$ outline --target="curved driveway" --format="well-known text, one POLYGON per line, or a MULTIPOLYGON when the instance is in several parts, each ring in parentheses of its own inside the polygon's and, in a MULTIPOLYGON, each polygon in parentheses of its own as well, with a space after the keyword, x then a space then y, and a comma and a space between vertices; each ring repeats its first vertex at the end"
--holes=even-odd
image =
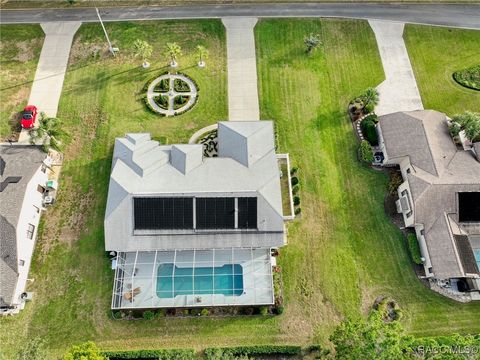
MULTIPOLYGON (((444 4, 401 4, 321 3, 298 3, 294 4, 253 4, 231 5, 200 5, 169 7, 160 7, 152 6, 105 8, 101 9, 102 18, 107 21, 144 20, 192 18, 216 18, 241 16, 252 17, 337 17, 384 20, 466 28, 480 29, 480 5, 444 4)), ((64 21, 97 22, 95 10, 91 8, 72 8, 70 9, 40 9, 18 10, 1 10, 0 15, 1 24, 16 23, 32 23, 64 21)))

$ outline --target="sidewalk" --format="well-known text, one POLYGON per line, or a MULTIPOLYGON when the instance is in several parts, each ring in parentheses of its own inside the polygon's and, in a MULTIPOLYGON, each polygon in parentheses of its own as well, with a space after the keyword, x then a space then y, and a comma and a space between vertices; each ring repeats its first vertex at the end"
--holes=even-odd
MULTIPOLYGON (((62 89, 71 47, 74 35, 80 26, 81 22, 62 22, 60 23, 42 23, 41 26, 45 33, 45 37, 33 83, 28 104, 37 106, 40 112, 45 112, 46 116, 56 117, 58 105, 62 89)), ((29 142, 28 131, 22 130, 19 137, 19 142, 29 142)))
POLYGON ((398 22, 369 20, 369 23, 374 32, 377 42, 385 74, 386 80, 380 84, 377 88, 380 94, 380 101, 375 111, 378 115, 382 115, 394 112, 400 111, 423 110, 423 105, 403 38, 404 23, 398 22))
POLYGON ((229 115, 229 120, 234 121, 246 121, 259 120, 259 107, 257 85, 257 76, 254 33, 253 31, 257 18, 237 17, 235 18, 223 18, 222 20, 227 32, 228 95, 229 115))

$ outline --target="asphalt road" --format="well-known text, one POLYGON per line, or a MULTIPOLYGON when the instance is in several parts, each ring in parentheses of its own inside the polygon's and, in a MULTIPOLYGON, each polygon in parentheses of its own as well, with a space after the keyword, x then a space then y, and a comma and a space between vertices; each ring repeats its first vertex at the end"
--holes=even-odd
MULTIPOLYGON (((102 8, 101 13, 104 21, 146 20, 193 18, 215 18, 237 16, 260 17, 337 17, 367 19, 388 20, 433 25, 480 29, 480 4, 473 5, 435 4, 390 4, 326 3, 320 4, 306 3, 298 4, 253 4, 231 5, 203 5, 168 7, 147 6, 137 7, 102 8)), ((73 8, 71 9, 44 9, 4 10, 0 11, 0 23, 4 24, 49 22, 60 21, 71 21, 92 22, 97 21, 95 10, 91 8, 73 8)))

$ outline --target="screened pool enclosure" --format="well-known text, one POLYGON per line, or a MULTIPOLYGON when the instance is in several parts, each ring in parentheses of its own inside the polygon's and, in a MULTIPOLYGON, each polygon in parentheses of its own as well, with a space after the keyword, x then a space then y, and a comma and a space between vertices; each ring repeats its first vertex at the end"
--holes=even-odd
POLYGON ((167 251, 143 251, 118 253, 112 301, 112 309, 193 307, 274 304, 274 298, 270 249, 239 249, 181 250, 167 251))

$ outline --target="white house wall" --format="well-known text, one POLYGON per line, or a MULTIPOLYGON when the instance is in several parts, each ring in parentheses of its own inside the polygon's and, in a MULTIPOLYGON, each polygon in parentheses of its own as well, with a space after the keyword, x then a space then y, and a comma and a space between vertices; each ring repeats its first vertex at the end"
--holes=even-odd
POLYGON ((42 194, 37 189, 38 185, 46 186, 45 185, 48 178, 47 174, 41 171, 41 166, 40 166, 29 182, 26 188, 18 223, 16 227, 17 245, 17 250, 18 270, 19 274, 16 288, 14 294, 13 300, 14 304, 20 304, 20 296, 25 290, 27 280, 36 239, 42 206, 42 194), (35 226, 32 239, 27 238, 27 231, 29 223, 35 226), (24 260, 24 265, 20 265, 20 260, 24 260), (38 214, 36 208, 40 209, 38 214))

